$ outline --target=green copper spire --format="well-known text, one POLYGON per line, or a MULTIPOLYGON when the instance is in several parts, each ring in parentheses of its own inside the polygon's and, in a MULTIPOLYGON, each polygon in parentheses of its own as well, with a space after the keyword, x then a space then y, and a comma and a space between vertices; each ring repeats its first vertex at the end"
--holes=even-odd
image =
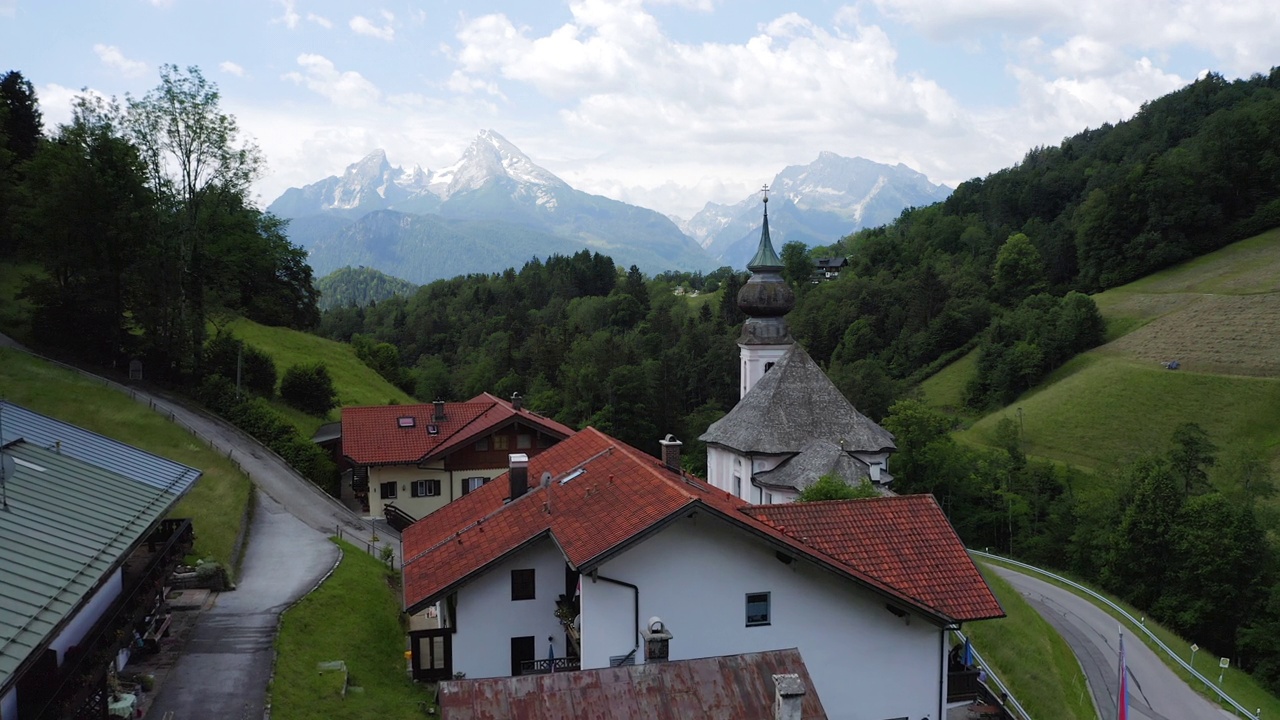
POLYGON ((754 273, 764 270, 781 270, 784 266, 772 245, 769 230, 767 211, 767 204, 768 200, 767 193, 768 188, 766 184, 763 190, 765 194, 764 200, 764 216, 761 237, 756 254, 747 265, 748 269, 754 273))

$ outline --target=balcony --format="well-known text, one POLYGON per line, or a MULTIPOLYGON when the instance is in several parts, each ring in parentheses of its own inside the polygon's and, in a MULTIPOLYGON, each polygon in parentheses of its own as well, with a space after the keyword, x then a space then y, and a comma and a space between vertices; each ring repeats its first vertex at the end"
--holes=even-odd
POLYGON ((532 675, 581 670, 580 657, 564 657, 562 658, 551 658, 521 662, 520 675, 532 675))
POLYGON ((76 720, 105 717, 108 698, 107 677, 120 651, 125 648, 144 652, 158 641, 167 626, 168 613, 165 604, 165 580, 193 545, 194 535, 190 519, 166 519, 135 549, 122 566, 123 587, 120 595, 76 646, 68 649, 59 667, 51 650, 20 680, 18 719, 23 720, 51 720, 58 717, 76 720))

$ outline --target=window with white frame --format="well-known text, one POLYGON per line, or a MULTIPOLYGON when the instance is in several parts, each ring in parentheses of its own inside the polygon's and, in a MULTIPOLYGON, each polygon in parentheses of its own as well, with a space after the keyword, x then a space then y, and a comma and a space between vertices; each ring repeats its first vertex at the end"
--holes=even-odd
POLYGON ((439 496, 441 493, 441 481, 438 479, 425 479, 412 481, 411 492, 411 497, 420 497, 439 496))
POLYGON ((482 477, 469 477, 463 479, 462 493, 466 494, 479 489, 481 487, 488 481, 488 478, 482 477))

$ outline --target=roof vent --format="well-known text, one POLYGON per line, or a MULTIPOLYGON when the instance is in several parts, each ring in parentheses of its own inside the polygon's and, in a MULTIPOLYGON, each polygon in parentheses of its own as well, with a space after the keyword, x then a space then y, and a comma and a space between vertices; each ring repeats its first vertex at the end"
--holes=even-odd
POLYGON ((519 392, 513 392, 510 400, 513 411, 519 411, 523 409, 523 399, 519 392))
POLYGON ((440 430, 438 425, 433 423, 427 425, 427 430, 428 434, 433 436, 439 434, 440 430))
POLYGON ((558 483, 562 485, 582 475, 586 472, 586 468, 579 468, 565 475, 558 483))

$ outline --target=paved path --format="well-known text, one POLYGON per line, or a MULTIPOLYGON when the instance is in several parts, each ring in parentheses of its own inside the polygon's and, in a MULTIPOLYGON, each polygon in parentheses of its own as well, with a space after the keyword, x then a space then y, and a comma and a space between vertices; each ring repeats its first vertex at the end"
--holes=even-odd
MULTIPOLYGON (((1089 601, 1071 592, 1034 577, 1002 567, 991 565, 993 569, 1014 586, 1049 623, 1055 627, 1070 646, 1080 662, 1094 695, 1095 704, 1103 718, 1115 718, 1118 681, 1118 621, 1089 601)), ((1129 678, 1129 713, 1132 720, 1221 720, 1236 716, 1213 704, 1197 693, 1168 668, 1157 655, 1142 642, 1126 633, 1125 651, 1129 678)))
POLYGON ((153 717, 180 720, 239 720, 264 717, 267 680, 271 674, 274 655, 273 645, 279 614, 296 599, 315 586, 335 564, 339 556, 338 548, 322 533, 305 525, 271 498, 255 492, 257 503, 240 582, 236 591, 219 594, 211 607, 202 612, 179 658, 159 688, 148 714, 153 717))

